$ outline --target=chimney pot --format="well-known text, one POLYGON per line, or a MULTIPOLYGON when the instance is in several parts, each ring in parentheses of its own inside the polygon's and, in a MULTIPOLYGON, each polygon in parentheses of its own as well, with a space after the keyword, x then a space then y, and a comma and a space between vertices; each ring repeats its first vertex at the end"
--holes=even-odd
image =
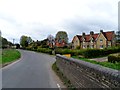
POLYGON ((90 31, 90 35, 93 35, 95 33, 92 31, 90 31))
POLYGON ((83 31, 82 35, 85 36, 85 33, 83 31))
POLYGON ((103 30, 100 30, 100 32, 103 32, 103 30))

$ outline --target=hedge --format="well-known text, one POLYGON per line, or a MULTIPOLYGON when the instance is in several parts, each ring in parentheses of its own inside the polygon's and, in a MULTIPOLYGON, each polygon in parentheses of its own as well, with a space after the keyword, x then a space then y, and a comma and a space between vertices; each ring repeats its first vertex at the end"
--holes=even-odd
POLYGON ((116 53, 118 54, 110 54, 108 57, 108 62, 115 63, 116 62, 120 62, 120 53, 116 53))
POLYGON ((44 53, 52 54, 52 51, 55 51, 55 54, 62 54, 60 55, 67 54, 71 54, 73 56, 82 56, 86 58, 94 58, 98 57, 107 56, 107 55, 120 52, 120 47, 115 47, 104 49, 84 49, 74 50, 70 49, 56 48, 53 50, 49 48, 45 48, 39 47, 33 49, 32 47, 28 47, 25 49, 30 50, 36 51, 44 53))
POLYGON ((83 56, 87 58, 93 58, 97 57, 106 56, 113 53, 117 53, 120 52, 120 47, 113 47, 115 48, 102 49, 87 49, 87 50, 83 52, 83 56))
POLYGON ((84 50, 78 50, 66 49, 61 49, 57 48, 56 50, 55 48, 55 54, 62 54, 60 55, 67 54, 71 54, 73 56, 84 55, 82 54, 86 51, 84 50))
POLYGON ((40 52, 45 53, 52 54, 52 49, 46 48, 37 48, 37 51, 40 52))

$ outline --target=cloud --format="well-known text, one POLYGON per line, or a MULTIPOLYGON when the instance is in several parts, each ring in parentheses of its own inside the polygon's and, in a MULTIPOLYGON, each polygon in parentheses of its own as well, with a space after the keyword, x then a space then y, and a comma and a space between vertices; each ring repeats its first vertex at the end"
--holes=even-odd
POLYGON ((2 35, 8 39, 8 40, 12 41, 13 38, 15 38, 16 42, 19 42, 19 40, 22 35, 26 35, 30 36, 35 40, 41 40, 47 38, 48 35, 51 34, 55 36, 55 34, 59 31, 63 30, 67 32, 69 37, 69 41, 71 41, 74 35, 79 34, 81 34, 83 32, 89 33, 92 29, 95 32, 99 32, 100 29, 102 29, 106 31, 109 30, 114 30, 116 31, 118 27, 118 1, 120 0, 0 0, 0 30, 2 31, 2 35))

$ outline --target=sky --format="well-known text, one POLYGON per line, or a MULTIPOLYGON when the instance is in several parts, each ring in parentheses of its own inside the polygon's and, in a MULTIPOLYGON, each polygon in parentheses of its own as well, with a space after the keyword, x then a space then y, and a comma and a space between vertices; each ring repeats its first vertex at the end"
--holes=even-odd
POLYGON ((0 29, 2 33, 2 36, 6 38, 12 42, 14 38, 15 39, 15 43, 19 43, 20 37, 23 35, 29 36, 34 40, 42 40, 47 38, 47 36, 51 34, 55 37, 58 31, 66 31, 68 35, 70 43, 72 39, 75 35, 80 35, 84 32, 89 35, 90 31, 94 31, 95 33, 99 33, 101 29, 104 31, 115 31, 115 33, 118 29, 118 4, 119 0, 0 0, 0 29))

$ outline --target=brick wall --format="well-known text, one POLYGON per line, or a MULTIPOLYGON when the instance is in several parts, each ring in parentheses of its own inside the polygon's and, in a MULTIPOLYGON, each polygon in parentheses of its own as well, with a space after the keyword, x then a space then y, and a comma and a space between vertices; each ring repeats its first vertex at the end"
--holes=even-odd
POLYGON ((58 55, 56 55, 56 63, 61 72, 65 73, 64 74, 71 82, 76 88, 120 88, 120 71, 111 69, 90 63, 82 61, 83 60, 77 60, 72 58, 68 58, 64 56, 58 55))

